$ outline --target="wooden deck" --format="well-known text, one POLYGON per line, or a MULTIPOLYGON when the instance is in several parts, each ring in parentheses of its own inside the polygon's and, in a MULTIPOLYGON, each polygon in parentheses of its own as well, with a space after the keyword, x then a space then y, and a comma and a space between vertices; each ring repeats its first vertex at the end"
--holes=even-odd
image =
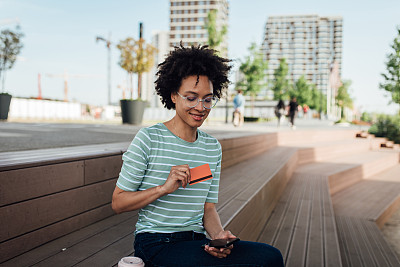
POLYGON ((400 208, 400 165, 398 164, 393 167, 383 172, 369 177, 339 192, 333 196, 333 201, 342 253, 344 266, 400 266, 400 261, 398 255, 393 250, 383 237, 379 230, 395 211, 400 208))
MULTIPOLYGON (((264 134, 252 134, 250 138, 242 135, 224 133, 218 136, 223 148, 224 162, 220 190, 220 198, 217 208, 224 226, 243 239, 266 242, 276 246, 282 251, 287 266, 371 266, 367 265, 350 265, 360 262, 359 255, 347 254, 347 243, 343 243, 348 236, 343 234, 349 225, 345 210, 337 211, 339 205, 349 207, 344 203, 334 206, 333 199, 344 201, 340 194, 345 194, 346 190, 365 182, 373 184, 377 174, 384 180, 398 173, 399 153, 376 151, 369 150, 379 148, 379 140, 371 138, 356 140, 354 131, 341 131, 309 132, 301 131, 264 134)), ((0 165, 1 194, 0 203, 1 223, 7 225, 7 231, 0 231, 0 261, 2 266, 115 266, 120 258, 133 254, 133 235, 137 214, 133 212, 113 216, 109 203, 121 163, 120 157, 127 145, 120 143, 103 148, 91 146, 86 154, 79 148, 75 158, 71 148, 65 149, 61 160, 49 151, 41 153, 46 156, 35 165, 34 156, 26 154, 26 161, 17 161, 18 156, 0 155, 0 159, 8 159, 8 164, 0 165), (20 196, 4 193, 18 180, 21 185, 32 172, 34 181, 19 192, 20 196), (26 219, 47 213, 44 222, 35 218, 31 222, 12 225, 11 219, 23 215, 26 219), (56 208, 65 204, 69 214, 65 215, 56 208), (83 190, 85 196, 80 198, 75 194, 83 190), (53 208, 46 210, 46 205, 53 208)), ((375 193, 377 198, 384 193, 386 197, 386 205, 377 205, 378 224, 384 223, 399 206, 399 201, 383 190, 375 193)), ((400 262, 380 233, 376 223, 368 219, 364 225, 369 222, 376 226, 375 238, 379 238, 382 256, 374 258, 376 263, 385 262, 389 265, 400 262)), ((352 237, 362 240, 362 231, 352 237)), ((368 192, 358 188, 356 192, 368 192)), ((389 181, 397 185, 399 181, 389 181)))
POLYGON ((333 209, 330 198, 328 183, 326 177, 318 175, 300 174, 296 173, 292 178, 274 211, 257 240, 258 241, 274 245, 281 250, 285 262, 285 266, 341 266, 341 260, 333 209))

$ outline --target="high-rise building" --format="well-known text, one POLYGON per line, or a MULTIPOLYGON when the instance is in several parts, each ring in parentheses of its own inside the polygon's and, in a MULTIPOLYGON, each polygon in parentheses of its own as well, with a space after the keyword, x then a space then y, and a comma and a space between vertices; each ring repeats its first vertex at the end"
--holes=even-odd
MULTIPOLYGON (((185 46, 200 44, 207 44, 208 36, 207 30, 204 27, 209 11, 213 10, 217 10, 217 15, 216 22, 217 30, 221 30, 224 25, 228 25, 228 17, 229 9, 227 0, 191 0, 193 1, 185 0, 170 0, 170 47, 179 46, 180 42, 185 46)), ((228 45, 227 38, 226 38, 216 50, 218 50, 223 54, 227 55, 227 49, 228 45)))
POLYGON ((170 51, 169 46, 169 31, 156 31, 152 33, 152 45, 156 48, 156 52, 154 54, 154 64, 151 70, 147 73, 146 87, 148 88, 147 93, 147 100, 150 104, 151 107, 162 107, 161 103, 160 98, 155 91, 155 87, 154 83, 156 79, 156 75, 158 64, 162 63, 165 59, 170 51))
POLYGON ((273 74, 275 70, 279 65, 280 59, 285 58, 288 64, 290 77, 294 83, 303 75, 309 81, 316 84, 317 88, 327 96, 328 110, 334 99, 334 93, 329 82, 330 73, 334 68, 340 77, 341 72, 342 58, 342 17, 338 16, 333 16, 321 17, 317 15, 293 15, 291 16, 270 16, 267 21, 265 29, 265 36, 262 47, 266 59, 269 63, 268 78, 273 80, 273 74))

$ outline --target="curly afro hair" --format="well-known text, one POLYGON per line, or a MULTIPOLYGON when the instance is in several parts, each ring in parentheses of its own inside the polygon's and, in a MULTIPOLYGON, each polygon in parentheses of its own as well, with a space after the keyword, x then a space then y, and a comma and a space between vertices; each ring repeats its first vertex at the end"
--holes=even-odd
POLYGON ((215 50, 208 48, 208 46, 198 46, 184 47, 181 43, 180 47, 175 47, 173 51, 171 51, 165 61, 158 65, 159 71, 155 74, 159 77, 155 82, 155 87, 157 94, 161 97, 161 101, 167 109, 175 109, 175 105, 171 99, 171 93, 178 92, 181 85, 182 80, 190 76, 207 76, 213 85, 213 95, 218 98, 221 98, 224 89, 228 87, 229 83, 228 74, 232 66, 228 63, 232 61, 218 56, 215 50))

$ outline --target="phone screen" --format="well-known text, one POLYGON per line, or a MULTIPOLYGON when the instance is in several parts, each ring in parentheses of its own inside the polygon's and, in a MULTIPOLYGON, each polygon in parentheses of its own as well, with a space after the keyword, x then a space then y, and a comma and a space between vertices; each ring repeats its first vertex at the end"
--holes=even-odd
POLYGON ((234 243, 235 242, 241 240, 238 238, 231 238, 229 239, 215 239, 210 241, 209 246, 217 248, 224 248, 228 247, 234 243))

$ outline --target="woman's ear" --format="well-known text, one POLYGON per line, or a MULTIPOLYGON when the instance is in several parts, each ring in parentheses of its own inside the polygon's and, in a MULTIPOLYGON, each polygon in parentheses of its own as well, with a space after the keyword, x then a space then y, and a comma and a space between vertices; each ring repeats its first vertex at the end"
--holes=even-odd
POLYGON ((171 101, 175 104, 176 104, 176 100, 177 94, 176 92, 172 92, 171 95, 171 101))

